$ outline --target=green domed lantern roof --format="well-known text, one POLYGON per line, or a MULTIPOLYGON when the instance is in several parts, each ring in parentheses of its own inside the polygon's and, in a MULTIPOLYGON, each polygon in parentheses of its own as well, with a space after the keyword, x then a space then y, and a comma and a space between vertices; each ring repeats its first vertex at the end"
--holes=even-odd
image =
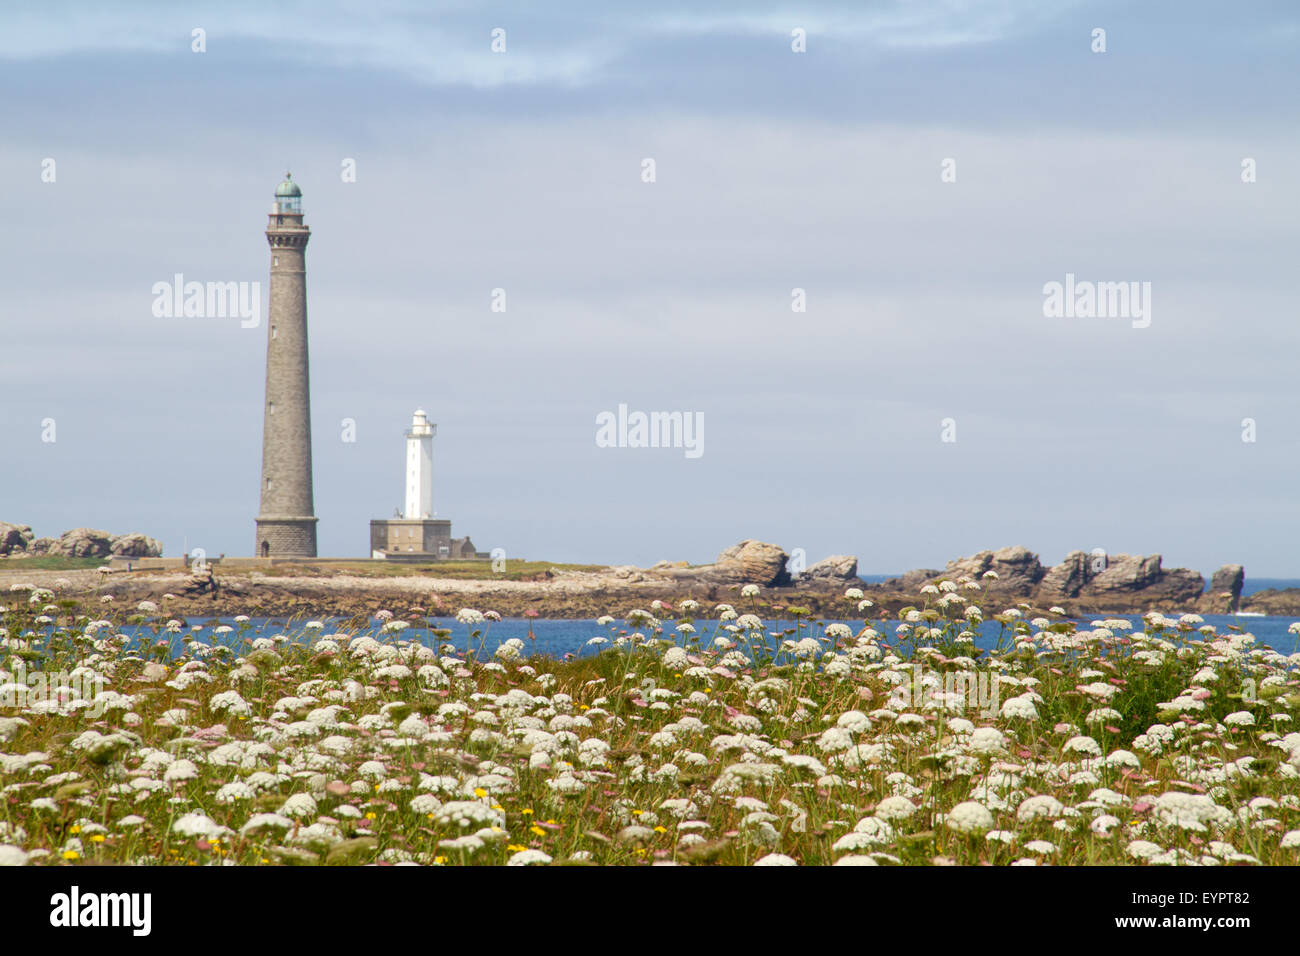
POLYGON ((277 186, 275 194, 277 198, 296 197, 300 198, 302 194, 299 186, 295 183, 291 181, 291 173, 286 172, 286 179, 277 186))
POLYGON ((302 213, 301 200, 302 193, 299 186, 291 180, 291 173, 286 172, 285 180, 278 185, 275 192, 277 212, 298 214, 302 213))

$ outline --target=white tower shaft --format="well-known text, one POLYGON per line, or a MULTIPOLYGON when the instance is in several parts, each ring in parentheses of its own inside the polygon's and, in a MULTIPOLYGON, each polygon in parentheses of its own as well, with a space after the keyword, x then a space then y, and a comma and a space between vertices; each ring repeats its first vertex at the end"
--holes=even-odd
POLYGON ((437 427, 429 422, 424 410, 417 410, 414 414, 411 430, 407 433, 405 519, 429 519, 433 517, 433 474, 432 443, 437 427))

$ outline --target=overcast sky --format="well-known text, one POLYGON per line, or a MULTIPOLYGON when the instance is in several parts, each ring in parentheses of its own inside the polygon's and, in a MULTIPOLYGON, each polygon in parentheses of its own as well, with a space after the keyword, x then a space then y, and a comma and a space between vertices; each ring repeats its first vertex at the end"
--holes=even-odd
POLYGON ((366 555, 369 523, 403 503, 403 431, 418 406, 435 421, 435 509, 480 548, 520 558, 646 564, 662 559, 702 562, 747 536, 808 554, 855 553, 865 574, 934 566, 983 548, 1023 543, 1052 564, 1074 549, 1163 554, 1168 567, 1244 562, 1249 576, 1300 576, 1300 426, 1296 247, 1300 7, 1288 2, 736 2, 576 3, 45 3, 0 9, 0 449, 0 517, 52 536, 79 525, 158 536, 168 553, 251 554, 258 501, 266 332, 231 318, 155 318, 151 288, 162 280, 261 282, 264 315, 270 255, 263 232, 275 185, 291 167, 313 232, 307 254, 316 509, 322 555, 366 555), (597 447, 596 415, 619 407, 703 415, 704 451, 597 447), (1045 318, 1043 285, 1078 280, 1151 282, 1151 318, 1045 318), (807 312, 792 312, 792 288, 806 289, 807 312), (490 311, 494 288, 506 289, 506 312, 490 311), (506 52, 491 52, 493 28, 505 29, 506 52), (791 51, 793 29, 806 30, 806 53, 791 51), (206 30, 206 53, 192 52, 194 28, 206 30), (1254 159, 1257 182, 1242 183, 1244 158, 1254 159), (656 182, 642 182, 643 159, 655 159, 656 182))

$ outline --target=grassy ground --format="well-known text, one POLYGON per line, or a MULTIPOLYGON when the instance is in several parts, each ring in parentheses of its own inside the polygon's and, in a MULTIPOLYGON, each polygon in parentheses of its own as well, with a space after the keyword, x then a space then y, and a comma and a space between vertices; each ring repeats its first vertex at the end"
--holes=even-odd
POLYGON ((1300 860, 1299 657, 1258 647, 1248 634, 1217 634, 1196 618, 1149 618, 1145 632, 1129 633, 1127 621, 1099 621, 1088 627, 988 608, 1004 626, 1000 649, 988 655, 972 649, 966 624, 981 613, 973 597, 949 590, 888 634, 856 592, 845 597, 845 616, 863 614, 861 629, 804 622, 773 638, 746 608, 655 607, 604 620, 608 636, 576 660, 528 659, 522 641, 496 646, 488 618, 469 610, 438 649, 402 640, 402 622, 380 619, 343 634, 308 625, 286 635, 257 634, 244 624, 169 661, 165 647, 130 647, 111 620, 149 621, 161 637, 170 629, 166 607, 113 608, 41 591, 4 593, 0 627, 6 673, 0 675, 0 862, 46 865, 97 863, 297 865, 411 861, 432 865, 583 863, 620 864, 1297 864, 1300 860))
POLYGON ((69 570, 92 569, 102 566, 107 562, 107 558, 89 557, 43 556, 33 557, 17 557, 7 556, 0 559, 0 571, 47 570, 69 570))
MULTIPOLYGON (((490 560, 433 561, 425 564, 408 564, 397 562, 334 562, 314 565, 309 563, 273 565, 265 569, 255 569, 259 573, 274 577, 301 576, 305 574, 323 575, 344 574, 376 578, 419 576, 472 580, 507 580, 526 581, 538 579, 553 569, 580 571, 598 571, 606 569, 603 565, 568 564, 540 561, 508 560, 503 571, 495 571, 490 560)), ((238 573, 238 569, 223 569, 222 573, 238 573)))

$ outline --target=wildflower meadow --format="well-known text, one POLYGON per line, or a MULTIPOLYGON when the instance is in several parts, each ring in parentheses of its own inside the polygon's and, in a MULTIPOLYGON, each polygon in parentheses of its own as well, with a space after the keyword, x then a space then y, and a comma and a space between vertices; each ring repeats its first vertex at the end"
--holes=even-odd
POLYGON ((342 864, 471 865, 1271 865, 1300 863, 1299 653, 1259 646, 1250 634, 1151 613, 1140 630, 1126 621, 1069 622, 1059 611, 981 608, 979 582, 959 579, 927 588, 926 603, 886 623, 857 589, 845 592, 844 617, 861 617, 861 627, 820 623, 789 607, 794 625, 770 631, 775 612, 751 584, 731 604, 657 603, 601 618, 584 653, 566 661, 526 655, 523 641, 491 642, 492 613, 468 609, 430 645, 405 636, 412 622, 385 610, 361 627, 336 630, 313 620, 258 636, 241 620, 211 641, 192 639, 161 601, 125 611, 22 584, 0 597, 0 864, 47 867, 92 864, 303 866, 342 864), (996 648, 976 649, 971 626, 986 618, 1002 625, 996 648))

